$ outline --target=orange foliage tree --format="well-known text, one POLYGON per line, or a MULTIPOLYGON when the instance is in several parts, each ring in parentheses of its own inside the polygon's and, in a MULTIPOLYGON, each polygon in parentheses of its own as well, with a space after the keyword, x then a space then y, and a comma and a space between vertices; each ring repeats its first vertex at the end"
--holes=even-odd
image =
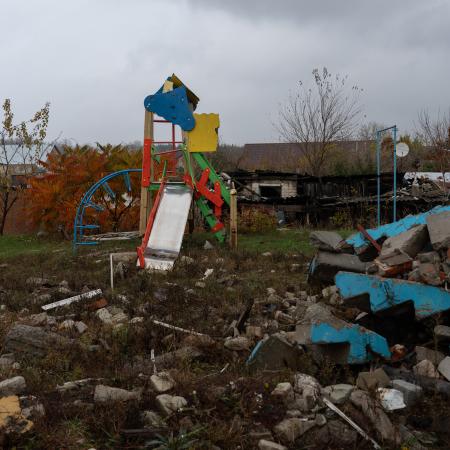
MULTIPOLYGON (((56 148, 48 155, 47 160, 39 162, 45 168, 45 173, 32 178, 30 182, 31 187, 30 192, 31 199, 29 213, 31 218, 35 224, 39 224, 50 232, 61 228, 66 232, 72 232, 77 208, 85 192, 96 182, 108 174, 123 169, 141 167, 141 151, 130 150, 123 146, 102 145, 98 144, 96 148, 88 146, 64 146, 60 149, 56 148)), ((94 195, 93 202, 104 207, 104 211, 97 212, 88 207, 85 212, 85 223, 95 223, 100 225, 102 232, 107 231, 133 230, 138 228, 139 214, 140 173, 131 173, 132 192, 128 193, 122 177, 113 178, 108 183, 117 196, 111 199, 105 190, 99 189, 94 195)))

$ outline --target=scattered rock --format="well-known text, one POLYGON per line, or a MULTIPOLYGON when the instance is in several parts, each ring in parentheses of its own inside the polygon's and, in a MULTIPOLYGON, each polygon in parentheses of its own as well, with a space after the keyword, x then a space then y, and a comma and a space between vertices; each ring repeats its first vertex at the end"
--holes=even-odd
POLYGON ((404 397, 403 393, 399 390, 395 389, 383 388, 378 388, 377 393, 378 398, 383 408, 387 411, 392 411, 405 408, 407 405, 405 404, 404 397))
POLYGON ((398 443, 398 437, 395 429, 389 418, 380 406, 372 399, 368 393, 362 390, 355 390, 351 393, 350 398, 351 402, 357 407, 362 410, 363 414, 367 417, 382 439, 392 443, 398 443))
POLYGON ((168 372, 160 372, 157 374, 155 374, 150 377, 150 384, 152 389, 158 393, 163 393, 170 390, 175 386, 175 382, 172 378, 168 372))
POLYGON ((20 394, 24 392, 26 388, 26 383, 24 377, 20 376, 17 376, 12 378, 4 380, 5 381, 0 382, 0 395, 2 396, 15 395, 20 394))
POLYGON ((206 240, 203 247, 204 250, 210 250, 214 249, 214 246, 207 240, 206 240))
POLYGON ((141 419, 144 425, 144 426, 155 427, 165 427, 166 425, 162 417, 154 411, 149 410, 147 411, 143 411, 141 415, 141 419))
POLYGON ((416 402, 421 396, 424 390, 419 386, 400 379, 394 379, 392 383, 393 388, 398 390, 403 393, 404 399, 407 406, 410 406, 416 402))
POLYGON ((426 220, 431 244, 435 250, 446 249, 450 247, 450 229, 449 225, 450 221, 450 211, 446 211, 438 214, 431 214, 426 216, 426 220))
POLYGON ((104 307, 105 308, 98 309, 95 314, 99 320, 105 324, 111 324, 112 322, 112 316, 108 309, 104 307))
POLYGON ((287 447, 284 446, 280 444, 278 444, 274 442, 263 439, 259 440, 258 445, 259 450, 287 450, 287 447))
POLYGON ((294 399, 294 391, 292 386, 291 383, 287 382, 281 382, 283 383, 278 383, 274 390, 271 393, 272 396, 280 398, 285 404, 286 404, 293 401, 294 399))
MULTIPOLYGON (((444 354, 438 351, 430 349, 420 346, 416 346, 415 349, 417 362, 420 362, 424 360, 428 360, 432 362, 433 364, 437 365, 445 358, 444 354)), ((436 330, 435 328, 435 332, 436 334, 436 330)))
POLYGON ((439 374, 434 364, 430 361, 426 359, 424 359, 414 366, 413 367, 413 372, 417 375, 432 378, 439 378, 439 374))
POLYGON ((74 323, 74 325, 79 334, 83 334, 88 328, 88 327, 84 322, 78 321, 74 323))
POLYGON ((11 352, 15 354, 20 354, 25 353, 34 356, 44 356, 52 349, 66 347, 70 346, 73 341, 56 333, 44 331, 42 328, 19 324, 14 324, 13 326, 7 334, 4 340, 3 350, 7 352, 11 352))
POLYGON ((450 380, 450 357, 448 356, 444 358, 438 366, 438 370, 449 382, 450 380))
POLYGON ((185 398, 180 396, 174 396, 166 394, 162 394, 155 397, 158 405, 165 416, 169 416, 174 413, 183 408, 188 404, 185 398))
POLYGON ((227 338, 224 343, 224 347, 230 350, 237 351, 244 351, 249 349, 251 345, 251 342, 247 337, 243 336, 239 336, 231 338, 227 338))
POLYGON ((326 423, 326 418, 322 415, 317 415, 315 420, 305 420, 302 418, 293 418, 285 419, 274 427, 274 431, 277 437, 284 442, 289 443, 294 443, 296 439, 304 434, 313 427, 317 425, 322 426, 326 423))
POLYGON ((445 342, 450 341, 450 328, 449 326, 441 325, 436 325, 434 329, 434 334, 438 341, 443 341, 445 342))
POLYGON ((327 398, 333 403, 337 405, 340 405, 346 402, 349 398, 351 393, 355 388, 353 385, 345 384, 335 384, 337 385, 332 385, 325 387, 322 391, 323 395, 327 398))
POLYGON ((132 400, 139 400, 141 395, 139 392, 134 391, 130 391, 123 389, 112 387, 104 385, 96 385, 94 393, 94 402, 98 403, 105 402, 127 401, 132 400))
POLYGON ((379 368, 371 372, 360 372, 357 378, 356 384, 358 388, 364 390, 369 391, 373 391, 380 387, 384 388, 390 386, 390 379, 383 369, 379 368))

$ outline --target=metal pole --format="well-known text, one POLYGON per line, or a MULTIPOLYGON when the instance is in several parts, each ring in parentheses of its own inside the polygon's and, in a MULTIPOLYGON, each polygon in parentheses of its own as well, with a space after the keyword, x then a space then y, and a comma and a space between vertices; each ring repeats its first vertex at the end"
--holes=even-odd
POLYGON ((393 166, 393 185, 394 183, 393 190, 393 220, 395 223, 397 215, 396 208, 397 197, 396 199, 397 193, 397 171, 396 150, 397 132, 397 128, 395 125, 393 128, 393 138, 394 144, 393 149, 394 147, 393 154, 394 163, 393 166))
POLYGON ((380 141, 381 137, 381 131, 377 131, 377 140, 376 144, 377 154, 377 226, 379 227, 381 224, 381 187, 380 170, 381 172, 380 165, 380 150, 381 145, 380 141))

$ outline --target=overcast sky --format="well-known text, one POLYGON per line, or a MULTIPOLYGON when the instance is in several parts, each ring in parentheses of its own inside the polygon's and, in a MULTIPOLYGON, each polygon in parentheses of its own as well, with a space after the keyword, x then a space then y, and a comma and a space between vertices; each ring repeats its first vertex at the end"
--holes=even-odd
POLYGON ((235 143, 278 141, 278 135, 273 126, 280 105, 296 87, 299 80, 310 81, 312 68, 325 66, 333 73, 348 74, 350 81, 365 89, 362 98, 366 120, 398 125, 402 133, 413 129, 417 111, 422 108, 448 110, 450 102, 450 0, 161 0, 0 0, 2 37, 1 41, 0 99, 12 98, 17 120, 27 118, 47 101, 51 102, 50 134, 82 143, 95 141, 118 143, 142 139, 144 98, 158 89, 166 77, 174 71, 200 98, 198 112, 219 112, 221 120, 220 134, 222 142, 235 143))

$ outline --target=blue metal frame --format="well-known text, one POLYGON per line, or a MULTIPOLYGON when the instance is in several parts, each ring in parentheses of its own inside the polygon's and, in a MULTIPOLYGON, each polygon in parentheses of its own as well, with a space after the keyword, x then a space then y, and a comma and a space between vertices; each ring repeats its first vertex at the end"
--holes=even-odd
POLYGON ((112 190, 108 183, 108 181, 119 176, 123 176, 125 185, 128 192, 131 192, 131 184, 129 174, 133 172, 142 172, 142 169, 124 169, 107 175, 90 187, 83 197, 78 207, 74 223, 73 240, 73 248, 75 252, 78 245, 97 245, 99 242, 89 241, 83 241, 83 231, 86 229, 98 229, 100 225, 90 224, 83 225, 83 221, 84 213, 86 208, 90 207, 99 212, 104 210, 103 206, 91 202, 91 200, 95 192, 100 188, 104 189, 107 194, 112 198, 115 198, 115 194, 112 190))

